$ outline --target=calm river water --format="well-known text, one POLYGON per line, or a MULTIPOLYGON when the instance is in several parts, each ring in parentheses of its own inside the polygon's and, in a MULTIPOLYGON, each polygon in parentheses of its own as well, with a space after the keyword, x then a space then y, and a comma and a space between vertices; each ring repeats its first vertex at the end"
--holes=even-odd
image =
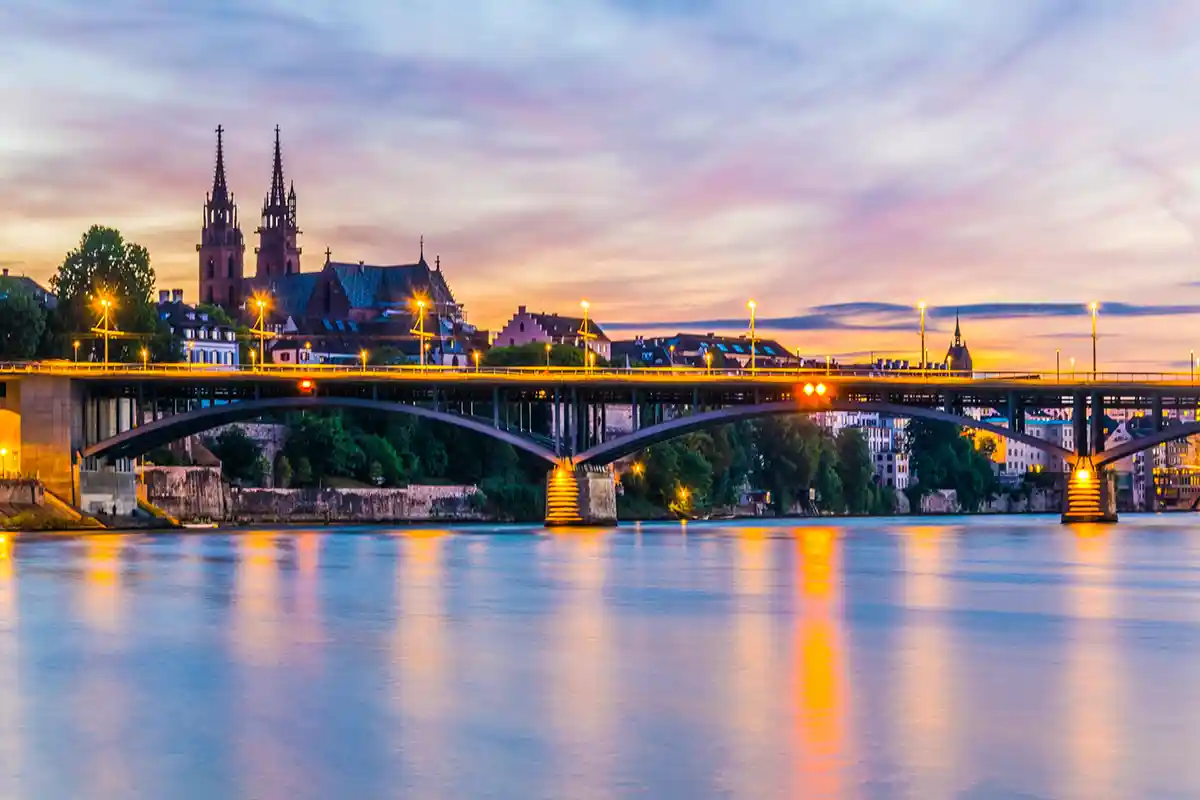
POLYGON ((102 536, 0 545, 0 797, 294 798, 907 797, 1200 797, 1200 532, 1191 516, 1130 518, 1116 526, 1065 528, 1049 517, 780 524, 627 525, 616 531, 547 532, 532 528, 266 530, 231 534, 102 536))

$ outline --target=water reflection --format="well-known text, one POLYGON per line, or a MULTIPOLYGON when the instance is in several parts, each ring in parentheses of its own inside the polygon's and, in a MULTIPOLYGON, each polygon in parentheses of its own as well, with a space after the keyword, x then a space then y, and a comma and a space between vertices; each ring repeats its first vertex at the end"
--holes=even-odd
POLYGON ((1037 519, 900 527, 878 522, 744 527, 693 523, 686 548, 677 525, 548 534, 540 530, 266 531, 193 537, 146 535, 31 542, 0 549, 0 796, 177 797, 727 797, 1200 797, 1200 775, 1189 752, 1197 697, 1187 666, 1200 650, 1200 618, 1184 613, 1200 592, 1200 532, 1184 517, 1076 532, 1037 519))
POLYGON ((1066 640, 1067 652, 1064 673, 1067 724, 1064 739, 1067 744, 1069 762, 1067 796, 1089 798, 1117 795, 1117 771, 1122 760, 1121 722, 1117 709, 1123 690, 1115 653, 1116 592, 1114 586, 1114 546, 1107 526, 1083 525, 1072 527, 1067 604, 1069 619, 1066 640))
POLYGON ((551 621, 551 651, 555 657, 547 672, 551 678, 549 723, 553 726, 558 755, 551 796, 584 798, 610 796, 614 766, 612 762, 613 691, 612 674, 617 656, 611 649, 608 608, 604 593, 607 576, 607 551, 611 534, 604 530, 579 529, 554 535, 552 541, 556 578, 565 589, 551 621))
POLYGON ((953 587, 947 575, 959 529, 947 526, 907 526, 899 529, 903 550, 903 598, 906 611, 899 638, 896 706, 893 712, 896 741, 909 773, 909 783, 915 797, 950 797, 960 790, 957 780, 958 763, 956 730, 961 722, 957 717, 955 675, 952 663, 953 647, 949 622, 943 612, 954 604, 953 587))
POLYGON ((16 570, 16 560, 13 556, 11 538, 6 534, 0 532, 0 794, 17 797, 21 792, 20 776, 23 770, 21 726, 22 705, 19 661, 16 570))
POLYGON ((445 771, 446 757, 453 745, 448 740, 447 728, 453 696, 450 688, 455 665, 450 662, 446 628, 444 553, 449 533, 440 529, 411 530, 399 537, 395 585, 397 605, 391 660, 396 690, 393 700, 400 718, 397 732, 396 752, 402 757, 401 774, 406 792, 418 797, 435 796, 449 779, 445 771))
POLYGON ((799 573, 795 635, 796 681, 795 692, 801 794, 806 797, 829 798, 842 796, 846 780, 845 771, 854 758, 847 750, 848 694, 845 681, 845 644, 842 630, 840 540, 835 529, 822 527, 797 529, 796 540, 799 573))
POLYGON ((127 537, 123 535, 100 535, 83 538, 82 545, 86 551, 84 562, 84 577, 81 596, 82 616, 95 631, 116 635, 122 626, 122 590, 121 557, 127 537))

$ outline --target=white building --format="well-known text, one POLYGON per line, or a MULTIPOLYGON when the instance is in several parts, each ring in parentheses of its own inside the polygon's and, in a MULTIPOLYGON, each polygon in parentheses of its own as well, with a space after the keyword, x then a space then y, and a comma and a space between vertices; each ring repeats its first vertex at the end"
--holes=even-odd
POLYGON ((190 363, 235 366, 239 365, 239 353, 236 332, 232 327, 212 319, 209 314, 184 303, 182 289, 160 290, 157 312, 160 318, 168 323, 172 336, 182 347, 184 360, 190 363))

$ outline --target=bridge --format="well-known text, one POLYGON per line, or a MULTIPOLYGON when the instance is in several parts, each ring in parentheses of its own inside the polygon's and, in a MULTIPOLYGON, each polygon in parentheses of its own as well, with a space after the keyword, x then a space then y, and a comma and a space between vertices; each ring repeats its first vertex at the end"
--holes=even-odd
POLYGON ((892 373, 827 370, 699 370, 688 368, 500 368, 271 366, 252 368, 209 365, 108 365, 47 362, 0 365, 0 408, 18 416, 22 471, 39 475, 60 496, 73 496, 76 469, 124 462, 168 442, 221 425, 290 410, 340 408, 406 414, 467 429, 508 443, 548 466, 548 523, 605 522, 615 503, 610 463, 655 443, 721 424, 782 414, 852 411, 942 421, 1003 436, 1063 459, 1071 467, 1064 521, 1116 519, 1112 463, 1168 441, 1200 433, 1200 423, 1165 424, 1171 416, 1193 415, 1200 403, 1200 389, 1190 375, 1098 373, 1079 380, 1052 373, 957 373, 914 370, 892 373), (1106 410, 1139 410, 1153 419, 1152 434, 1105 451, 1102 427, 1106 410), (1026 433, 1028 414, 1058 410, 1074 424, 1073 451, 1026 433), (628 415, 628 431, 614 437, 608 415, 628 415), (1004 426, 982 420, 994 413, 1007 419, 1004 426))

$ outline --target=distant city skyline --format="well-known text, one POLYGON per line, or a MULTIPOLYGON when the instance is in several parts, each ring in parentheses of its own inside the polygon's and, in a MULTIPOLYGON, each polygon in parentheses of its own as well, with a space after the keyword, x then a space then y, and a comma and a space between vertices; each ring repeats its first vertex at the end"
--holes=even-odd
POLYGON ((759 331, 809 355, 871 353, 917 358, 917 301, 929 303, 929 353, 939 359, 950 339, 956 308, 978 368, 1053 367, 1055 350, 1090 365, 1089 301, 1100 301, 1100 369, 1186 369, 1200 310, 1200 105, 1191 98, 1200 55, 1187 38, 1200 22, 1200 5, 1160 2, 1132 4, 997 0, 970 4, 830 0, 802 4, 708 0, 582 0, 565 9, 527 0, 406 5, 373 1, 335 10, 326 3, 234 0, 151 10, 136 0, 16 0, 3 11, 0 39, 16 68, 0 74, 7 112, 0 116, 0 265, 45 282, 90 223, 111 225, 150 249, 160 288, 182 287, 194 301, 201 205, 211 185, 215 126, 224 125, 226 169, 249 235, 270 182, 274 125, 281 125, 289 180, 296 182, 304 271, 318 270, 328 246, 335 259, 387 263, 415 260, 422 235, 476 324, 497 330, 518 307, 573 314, 586 296, 597 320, 616 335, 745 330, 745 301, 757 300, 759 331))

